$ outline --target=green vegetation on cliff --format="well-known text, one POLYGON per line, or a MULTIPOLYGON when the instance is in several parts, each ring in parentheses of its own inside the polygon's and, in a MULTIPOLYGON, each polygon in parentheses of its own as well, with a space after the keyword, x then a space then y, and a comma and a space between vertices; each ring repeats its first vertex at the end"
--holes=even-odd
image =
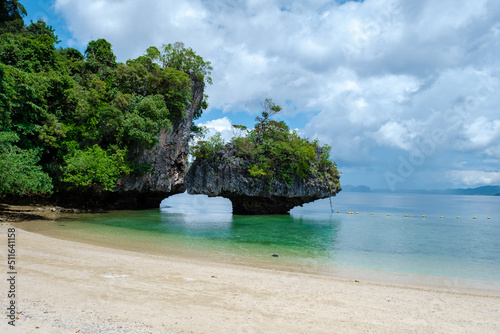
MULTIPOLYGON (((327 145, 319 146, 318 142, 299 137, 297 131, 291 131, 285 122, 271 119, 273 115, 281 111, 281 107, 273 103, 272 99, 266 99, 263 104, 263 110, 262 115, 256 118, 257 123, 253 129, 249 131, 243 125, 234 125, 235 132, 241 133, 231 139, 232 146, 236 149, 236 156, 244 159, 247 163, 247 171, 252 177, 265 179, 270 181, 281 180, 290 185, 296 181, 311 177, 321 179, 338 180, 339 171, 330 159, 330 153, 331 147, 327 145)), ((219 152, 226 148, 219 133, 207 141, 199 141, 192 149, 193 156, 199 159, 211 159, 219 152)), ((339 183, 330 185, 334 187, 339 187, 339 183)))
MULTIPOLYGON (((168 44, 160 48, 150 47, 143 56, 121 63, 117 62, 110 43, 103 39, 89 42, 84 54, 73 48, 57 48, 58 40, 53 29, 41 20, 25 26, 21 18, 27 14, 24 7, 16 0, 1 0, 0 8, 0 195, 9 194, 27 195, 74 189, 97 189, 112 190, 119 178, 132 173, 141 173, 148 168, 135 163, 133 152, 154 147, 157 142, 157 134, 161 128, 171 129, 174 124, 185 116, 185 111, 190 102, 192 82, 211 83, 210 75, 211 65, 182 43, 168 44)), ((199 117, 207 105, 206 98, 195 112, 195 118, 199 117)))

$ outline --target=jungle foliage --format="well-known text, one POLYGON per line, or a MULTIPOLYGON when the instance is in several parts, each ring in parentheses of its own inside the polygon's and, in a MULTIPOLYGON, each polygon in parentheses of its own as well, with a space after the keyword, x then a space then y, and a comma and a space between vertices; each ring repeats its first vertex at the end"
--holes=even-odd
MULTIPOLYGON (((155 147, 157 143, 157 134, 161 128, 170 129, 175 122, 183 118, 191 97, 192 82, 211 83, 211 65, 182 43, 168 44, 160 48, 150 47, 143 56, 121 63, 117 62, 110 43, 102 38, 89 42, 84 54, 73 48, 56 48, 59 41, 54 29, 41 20, 25 25, 22 20, 26 13, 24 7, 16 0, 0 0, 0 195, 16 193, 20 195, 40 194, 55 191, 71 189, 100 189, 111 190, 119 178, 133 172, 140 172, 133 163, 134 157, 129 152, 155 147)), ((198 118, 207 106, 206 98, 195 113, 198 118)))

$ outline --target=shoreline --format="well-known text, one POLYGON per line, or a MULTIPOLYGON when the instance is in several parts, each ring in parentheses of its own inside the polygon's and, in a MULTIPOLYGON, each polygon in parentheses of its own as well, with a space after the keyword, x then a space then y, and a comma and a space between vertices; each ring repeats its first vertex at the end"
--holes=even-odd
MULTIPOLYGON (((473 293, 485 295, 495 295, 500 296, 500 283, 431 275, 391 272, 360 267, 354 267, 311 264, 304 263, 298 264, 281 256, 277 259, 270 256, 265 258, 249 256, 244 257, 240 254, 226 255, 214 254, 189 247, 184 249, 182 244, 173 244, 158 246, 155 242, 153 245, 147 244, 142 240, 137 243, 133 240, 121 239, 112 241, 107 237, 92 235, 84 235, 85 239, 80 239, 81 235, 71 235, 60 233, 46 233, 34 230, 27 230, 21 223, 21 231, 31 233, 55 240, 73 242, 90 246, 128 252, 143 256, 152 256, 183 261, 187 260, 215 266, 221 264, 238 267, 251 268, 289 273, 305 274, 322 277, 352 281, 362 281, 367 283, 397 286, 418 289, 433 289, 466 293, 473 293)), ((28 222, 38 224, 37 220, 28 222)))
POLYGON ((100 214, 113 211, 88 211, 62 207, 41 205, 37 206, 4 205, 0 203, 0 223, 20 225, 21 229, 25 230, 26 224, 32 225, 25 231, 58 240, 70 241, 105 248, 128 251, 144 255, 163 256, 170 258, 198 260, 208 264, 224 263, 230 265, 316 275, 348 280, 360 280, 376 284, 386 284, 409 287, 459 291, 493 295, 500 295, 500 282, 483 281, 472 279, 378 270, 352 266, 325 265, 290 262, 280 257, 279 263, 269 258, 259 258, 249 257, 238 254, 221 257, 203 253, 198 250, 182 248, 184 245, 177 244, 166 247, 149 246, 140 241, 136 245, 134 240, 112 240, 101 235, 67 233, 61 230, 56 233, 48 233, 45 225, 37 229, 33 228, 40 224, 71 220, 83 215, 100 214), (10 219, 5 213, 15 212, 14 219, 10 219))
MULTIPOLYGON (((472 289, 426 287, 377 282, 314 274, 207 261, 194 258, 147 254, 53 238, 25 231, 3 221, 1 227, 2 248, 6 249, 8 227, 13 226, 18 230, 17 239, 19 275, 18 324, 15 329, 22 333, 97 333, 131 333, 200 332, 223 333, 280 332, 303 333, 350 332, 392 333, 411 332, 432 332, 479 333, 500 331, 500 294, 472 289)), ((0 329, 12 330, 3 316, 0 329)), ((2 299, 2 307, 6 307, 6 299, 2 299)), ((0 287, 7 290, 5 281, 0 287)))

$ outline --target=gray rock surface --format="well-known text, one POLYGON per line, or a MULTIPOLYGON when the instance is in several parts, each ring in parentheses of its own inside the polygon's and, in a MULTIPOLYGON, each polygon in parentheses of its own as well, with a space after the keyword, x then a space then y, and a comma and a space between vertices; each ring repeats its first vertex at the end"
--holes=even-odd
POLYGON ((188 146, 194 114, 202 101, 204 96, 204 84, 199 82, 194 82, 192 88, 192 103, 186 110, 186 116, 182 119, 174 124, 172 130, 162 129, 158 135, 158 145, 152 150, 144 150, 130 153, 139 157, 135 159, 138 163, 147 165, 152 167, 152 171, 141 176, 126 177, 118 182, 118 187, 114 192, 118 194, 123 194, 125 198, 128 196, 136 197, 137 207, 159 207, 159 203, 168 196, 184 192, 184 176, 187 169, 187 158, 189 151, 188 146))
MULTIPOLYGON (((224 151, 217 154, 210 160, 202 159, 196 159, 191 166, 186 175, 184 181, 189 194, 204 194, 211 197, 220 196, 231 200, 234 214, 287 214, 293 207, 324 198, 332 197, 342 189, 338 185, 339 174, 334 178, 318 178, 310 177, 304 180, 298 180, 290 185, 281 180, 272 181, 262 178, 252 177, 248 171, 250 162, 236 156, 236 151, 230 142, 224 151)), ((317 151, 318 160, 321 152, 317 151)))

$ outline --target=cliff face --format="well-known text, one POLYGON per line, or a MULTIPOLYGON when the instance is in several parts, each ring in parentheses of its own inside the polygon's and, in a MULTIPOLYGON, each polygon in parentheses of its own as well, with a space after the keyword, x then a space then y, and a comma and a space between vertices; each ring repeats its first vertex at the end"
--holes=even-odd
MULTIPOLYGON (((186 174, 184 181, 189 194, 204 194, 212 197, 221 196, 231 200, 234 214, 287 214, 293 207, 324 198, 332 197, 341 190, 338 182, 339 174, 333 177, 315 178, 311 177, 288 184, 281 180, 272 181, 261 178, 252 177, 248 171, 248 161, 236 156, 236 151, 231 143, 226 145, 226 149, 209 160, 203 159, 197 159, 192 165, 186 174)), ((318 160, 321 152, 317 152, 318 160)))
POLYGON ((199 82, 194 82, 192 88, 192 103, 186 110, 186 116, 182 119, 174 124, 172 130, 162 129, 158 135, 158 144, 153 150, 147 150, 131 152, 137 162, 151 167, 152 171, 143 175, 139 176, 126 177, 118 182, 118 186, 113 195, 115 203, 114 206, 121 206, 131 205, 136 208, 151 208, 158 207, 161 201, 168 196, 184 192, 184 177, 186 170, 186 163, 189 150, 188 146, 193 117, 204 97, 204 84, 199 82))
POLYGON ((158 135, 158 145, 150 150, 137 150, 130 152, 135 162, 149 166, 150 172, 139 176, 135 175, 129 176, 118 181, 117 187, 112 191, 104 191, 97 189, 91 189, 84 192, 76 190, 72 191, 57 192, 49 196, 37 196, 27 197, 11 196, 2 200, 6 203, 24 205, 38 204, 45 205, 53 205, 90 210, 103 209, 135 209, 158 208, 161 201, 168 196, 184 192, 184 177, 187 167, 188 145, 193 117, 204 97, 204 82, 193 81, 192 89, 192 102, 186 109, 184 118, 174 123, 171 131, 162 129, 158 135))

